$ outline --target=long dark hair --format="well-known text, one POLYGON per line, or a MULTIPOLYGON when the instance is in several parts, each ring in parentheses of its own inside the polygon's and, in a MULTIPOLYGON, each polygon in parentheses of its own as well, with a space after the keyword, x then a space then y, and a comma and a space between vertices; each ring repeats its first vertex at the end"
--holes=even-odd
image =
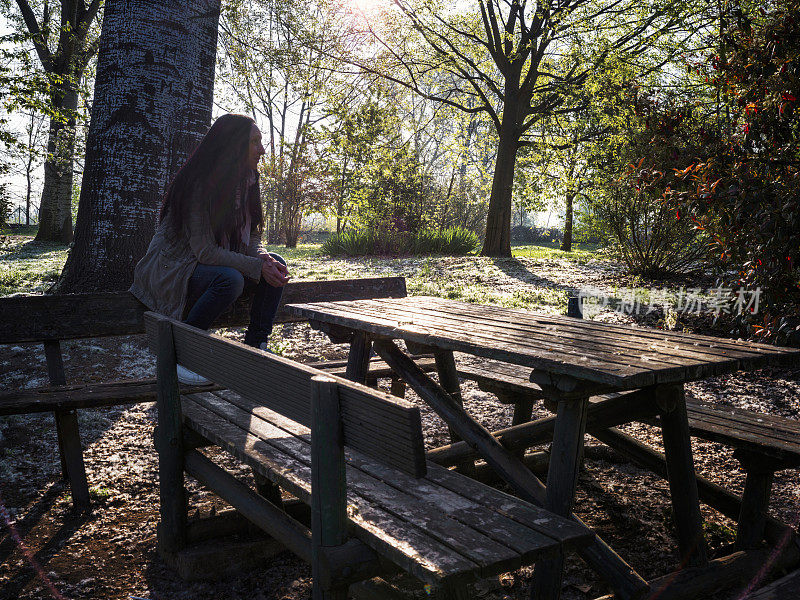
POLYGON ((255 183, 246 190, 248 169, 247 160, 252 127, 255 123, 253 119, 244 115, 226 114, 216 120, 185 164, 178 172, 166 190, 158 219, 163 222, 168 216, 175 234, 180 235, 191 211, 207 207, 215 240, 219 245, 225 237, 236 245, 239 238, 236 228, 237 216, 235 212, 237 187, 242 195, 247 197, 247 211, 259 232, 263 230, 264 220, 257 177, 255 183))

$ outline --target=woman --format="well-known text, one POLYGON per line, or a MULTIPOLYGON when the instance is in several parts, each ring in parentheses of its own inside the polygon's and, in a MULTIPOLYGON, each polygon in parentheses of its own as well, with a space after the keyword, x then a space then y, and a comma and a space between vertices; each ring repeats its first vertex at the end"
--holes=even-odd
MULTIPOLYGON (((166 191, 159 215, 159 225, 146 254, 136 266, 131 292, 150 309, 202 329, 208 329, 214 320, 241 295, 246 285, 256 286, 245 343, 265 351, 284 286, 289 278, 285 260, 277 254, 268 252, 259 246, 264 223, 257 173, 259 159, 264 153, 260 131, 253 120, 247 116, 228 114, 217 119, 187 162, 180 170, 166 191)), ((182 383, 203 383, 203 378, 180 366, 177 371, 182 383)))

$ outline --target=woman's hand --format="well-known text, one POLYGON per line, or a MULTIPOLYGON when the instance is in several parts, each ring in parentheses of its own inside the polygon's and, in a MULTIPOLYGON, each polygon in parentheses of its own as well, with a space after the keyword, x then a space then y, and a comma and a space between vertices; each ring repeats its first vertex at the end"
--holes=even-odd
POLYGON ((262 261, 261 275, 267 283, 275 287, 282 287, 289 281, 289 276, 287 267, 266 253, 258 253, 262 261))

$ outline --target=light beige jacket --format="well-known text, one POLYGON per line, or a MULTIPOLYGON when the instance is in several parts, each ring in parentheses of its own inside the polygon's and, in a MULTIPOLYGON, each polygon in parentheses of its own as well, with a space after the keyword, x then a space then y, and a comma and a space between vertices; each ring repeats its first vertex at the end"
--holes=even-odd
POLYGON ((234 252, 223 248, 216 243, 210 223, 208 208, 193 211, 181 234, 177 236, 171 225, 169 215, 160 223, 144 257, 136 265, 133 283, 129 291, 151 310, 178 320, 182 319, 186 307, 188 282, 197 264, 228 266, 237 269, 246 277, 257 282, 260 278, 262 261, 257 255, 260 250, 261 236, 254 227, 251 232, 249 245, 245 253, 234 252))

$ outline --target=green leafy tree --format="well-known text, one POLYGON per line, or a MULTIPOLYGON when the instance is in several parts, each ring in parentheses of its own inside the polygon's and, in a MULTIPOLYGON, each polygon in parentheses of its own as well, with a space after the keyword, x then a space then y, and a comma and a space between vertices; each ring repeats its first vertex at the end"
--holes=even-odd
POLYGON ((379 73, 428 97, 470 114, 485 113, 492 122, 497 134, 498 143, 482 255, 510 256, 510 224, 515 168, 519 149, 528 144, 531 131, 544 116, 579 109, 569 102, 593 71, 600 69, 612 53, 634 55, 680 21, 672 6, 661 8, 635 0, 616 2, 588 2, 584 0, 527 2, 521 1, 478 0, 475 10, 459 11, 429 1, 395 0, 396 4, 417 36, 414 40, 404 32, 392 39, 387 36, 379 40, 387 49, 387 57, 381 69, 357 60, 361 68, 379 73), (432 73, 440 73, 438 91, 428 92, 421 82, 430 80, 432 73), (580 52, 566 51, 572 48, 580 48, 580 52))
POLYGON ((17 26, 17 42, 24 38, 32 45, 39 62, 38 68, 46 75, 47 111, 50 117, 50 122, 39 216, 37 240, 69 242, 73 236, 71 209, 76 118, 81 84, 87 64, 97 51, 100 36, 96 24, 103 0, 60 0, 58 13, 52 10, 48 1, 42 3, 26 0, 16 0, 17 12, 13 12, 7 3, 3 10, 17 26))
POLYGON ((310 164, 316 154, 311 130, 327 116, 326 97, 337 97, 344 103, 354 96, 331 66, 329 57, 340 54, 340 46, 347 42, 347 32, 336 28, 335 16, 323 2, 291 3, 276 0, 230 0, 223 6, 217 78, 224 82, 229 93, 216 99, 218 105, 230 111, 243 110, 263 125, 266 151, 262 166, 267 238, 272 242, 284 241, 289 244, 296 242, 302 215, 316 202, 296 204, 305 195, 296 193, 298 189, 317 187, 315 182, 302 183, 299 178, 303 174, 311 176, 318 168, 310 164))

